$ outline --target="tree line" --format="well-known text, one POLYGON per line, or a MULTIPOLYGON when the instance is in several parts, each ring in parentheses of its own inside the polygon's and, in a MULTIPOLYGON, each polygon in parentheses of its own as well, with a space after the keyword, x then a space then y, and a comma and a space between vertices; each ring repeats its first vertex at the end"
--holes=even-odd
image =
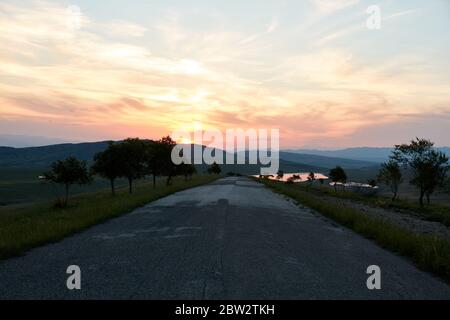
MULTIPOLYGON (((59 160, 53 163, 50 171, 45 172, 43 176, 45 180, 64 185, 65 189, 65 197, 62 205, 66 207, 69 196, 70 185, 77 184, 81 185, 90 183, 95 174, 109 180, 112 196, 116 194, 116 181, 119 177, 127 179, 129 193, 133 193, 133 183, 138 179, 151 175, 153 179, 153 186, 156 187, 156 177, 162 176, 166 176, 166 185, 170 184, 173 177, 181 175, 185 177, 186 180, 196 173, 195 165, 183 163, 176 165, 172 162, 171 157, 172 150, 176 143, 169 135, 156 141, 139 139, 140 138, 129 138, 119 142, 109 142, 108 146, 105 150, 94 155, 92 166, 89 168, 86 161, 80 160, 74 157, 70 157, 64 160, 59 160)), ((208 173, 220 174, 220 167, 215 163, 208 169, 208 173)))
POLYGON ((390 157, 389 161, 382 164, 378 177, 379 180, 389 186, 393 194, 393 200, 397 199, 398 189, 403 180, 402 173, 402 168, 410 170, 412 176, 409 182, 419 190, 419 202, 422 207, 424 204, 424 198, 426 198, 427 204, 430 204, 430 196, 439 188, 444 186, 448 181, 448 177, 447 173, 449 168, 447 155, 441 151, 434 147, 434 143, 429 140, 416 138, 415 140, 411 140, 409 144, 404 144, 396 145, 390 157))
MULTIPOLYGON (((437 189, 444 186, 449 182, 448 173, 449 168, 447 155, 441 151, 434 147, 434 143, 429 140, 417 138, 406 144, 395 145, 394 149, 391 154, 388 161, 382 163, 376 180, 374 179, 369 180, 369 184, 373 186, 378 182, 382 183, 388 186, 393 194, 392 201, 397 199, 399 187, 404 180, 402 170, 409 170, 412 176, 409 183, 417 188, 419 192, 419 202, 422 207, 426 198, 427 204, 430 204, 430 197, 437 189)), ((347 183, 347 176, 345 170, 338 166, 330 171, 329 175, 336 188, 336 182, 347 183)))

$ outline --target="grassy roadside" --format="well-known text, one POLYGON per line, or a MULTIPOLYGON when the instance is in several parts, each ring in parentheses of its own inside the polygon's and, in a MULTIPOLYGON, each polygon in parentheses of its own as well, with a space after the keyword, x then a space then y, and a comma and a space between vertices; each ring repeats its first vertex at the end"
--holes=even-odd
POLYGON ((432 272, 442 277, 448 281, 450 280, 450 241, 439 237, 417 234, 407 230, 381 219, 379 219, 362 214, 358 210, 339 204, 332 204, 325 201, 319 195, 300 189, 297 184, 291 185, 274 181, 264 180, 260 180, 267 186, 277 192, 285 195, 297 201, 350 228, 368 238, 373 240, 381 246, 411 259, 421 269, 432 272))
POLYGON ((390 198, 378 196, 367 196, 355 193, 339 190, 335 193, 334 189, 322 186, 314 186, 310 188, 303 186, 299 186, 302 190, 311 192, 316 195, 324 195, 339 198, 358 201, 371 206, 387 209, 400 210, 416 214, 427 220, 439 222, 450 228, 450 206, 442 204, 433 204, 421 207, 418 202, 414 202, 409 200, 399 199, 392 202, 390 198))
POLYGON ((155 189, 150 182, 138 184, 133 194, 128 194, 126 188, 118 190, 117 195, 112 197, 109 190, 80 195, 72 198, 67 208, 54 208, 48 203, 41 203, 12 208, 5 207, 0 210, 0 259, 6 258, 23 254, 25 251, 43 244, 57 241, 69 235, 82 230, 111 218, 121 215, 155 200, 179 191, 204 184, 215 180, 220 176, 198 175, 187 181, 182 178, 175 178, 171 186, 165 186, 165 181, 159 181, 155 189))

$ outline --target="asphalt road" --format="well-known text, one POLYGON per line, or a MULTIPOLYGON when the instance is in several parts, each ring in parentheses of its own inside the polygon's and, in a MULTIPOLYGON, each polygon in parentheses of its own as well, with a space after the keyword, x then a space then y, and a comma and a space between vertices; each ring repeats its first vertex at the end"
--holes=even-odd
POLYGON ((299 207, 261 185, 244 178, 233 178, 220 179, 211 184, 180 192, 58 242, 32 250, 22 257, 0 262, 0 298, 121 298, 178 299, 342 299, 352 298, 365 299, 450 298, 450 286, 438 279, 419 270, 404 258, 394 255, 351 231, 336 224, 307 208, 299 207), (77 264, 81 269, 81 290, 68 290, 66 286, 66 267, 77 264), (381 290, 368 290, 366 284, 368 265, 378 265, 381 269, 381 290))

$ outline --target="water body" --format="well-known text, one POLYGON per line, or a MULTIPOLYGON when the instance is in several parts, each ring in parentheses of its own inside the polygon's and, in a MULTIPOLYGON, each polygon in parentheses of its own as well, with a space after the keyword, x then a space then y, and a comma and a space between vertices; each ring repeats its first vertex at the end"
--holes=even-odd
MULTIPOLYGON (((283 181, 285 182, 292 178, 292 181, 296 183, 308 181, 308 178, 310 174, 309 172, 299 172, 297 173, 284 173, 282 177, 278 177, 277 175, 268 176, 269 180, 283 181)), ((315 180, 320 180, 322 179, 325 180, 330 178, 326 176, 321 173, 314 173, 315 177, 315 180)), ((255 175, 255 177, 259 177, 259 175, 255 175)))

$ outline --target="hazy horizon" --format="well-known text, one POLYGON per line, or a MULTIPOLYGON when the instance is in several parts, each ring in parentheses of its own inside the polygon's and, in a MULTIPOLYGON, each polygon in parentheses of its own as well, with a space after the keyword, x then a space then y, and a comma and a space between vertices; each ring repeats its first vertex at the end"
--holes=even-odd
POLYGON ((389 147, 418 137, 430 139, 438 146, 450 146, 450 60, 450 2, 396 1, 331 0, 226 2, 197 0, 188 2, 175 0, 168 2, 122 1, 95 2, 86 0, 60 1, 24 1, 19 4, 11 0, 0 2, 0 38, 3 50, 0 56, 0 136, 28 136, 31 144, 49 141, 85 141, 118 140, 128 137, 158 138, 178 129, 192 129, 197 121, 207 128, 280 128, 280 148, 341 149, 347 147, 389 147), (377 4, 381 11, 380 29, 371 30, 367 26, 367 7, 377 4))
MULTIPOLYGON (((36 137, 23 135, 4 135, 0 134, 0 147, 12 147, 17 148, 46 146, 53 145, 70 143, 74 144, 83 143, 92 143, 106 141, 119 141, 123 139, 112 139, 90 140, 83 141, 79 140, 67 140, 51 137, 44 137, 40 136, 36 137)), ((345 149, 362 148, 393 148, 393 146, 368 146, 363 145, 359 146, 347 146, 336 148, 325 148, 310 146, 302 146, 282 148, 281 150, 287 151, 300 149, 305 150, 330 151, 336 151, 345 149)), ((436 147, 445 148, 450 148, 450 146, 446 145, 436 145, 436 147)), ((157 137, 153 138, 145 137, 138 137, 140 138, 154 140, 159 138, 157 137)))

